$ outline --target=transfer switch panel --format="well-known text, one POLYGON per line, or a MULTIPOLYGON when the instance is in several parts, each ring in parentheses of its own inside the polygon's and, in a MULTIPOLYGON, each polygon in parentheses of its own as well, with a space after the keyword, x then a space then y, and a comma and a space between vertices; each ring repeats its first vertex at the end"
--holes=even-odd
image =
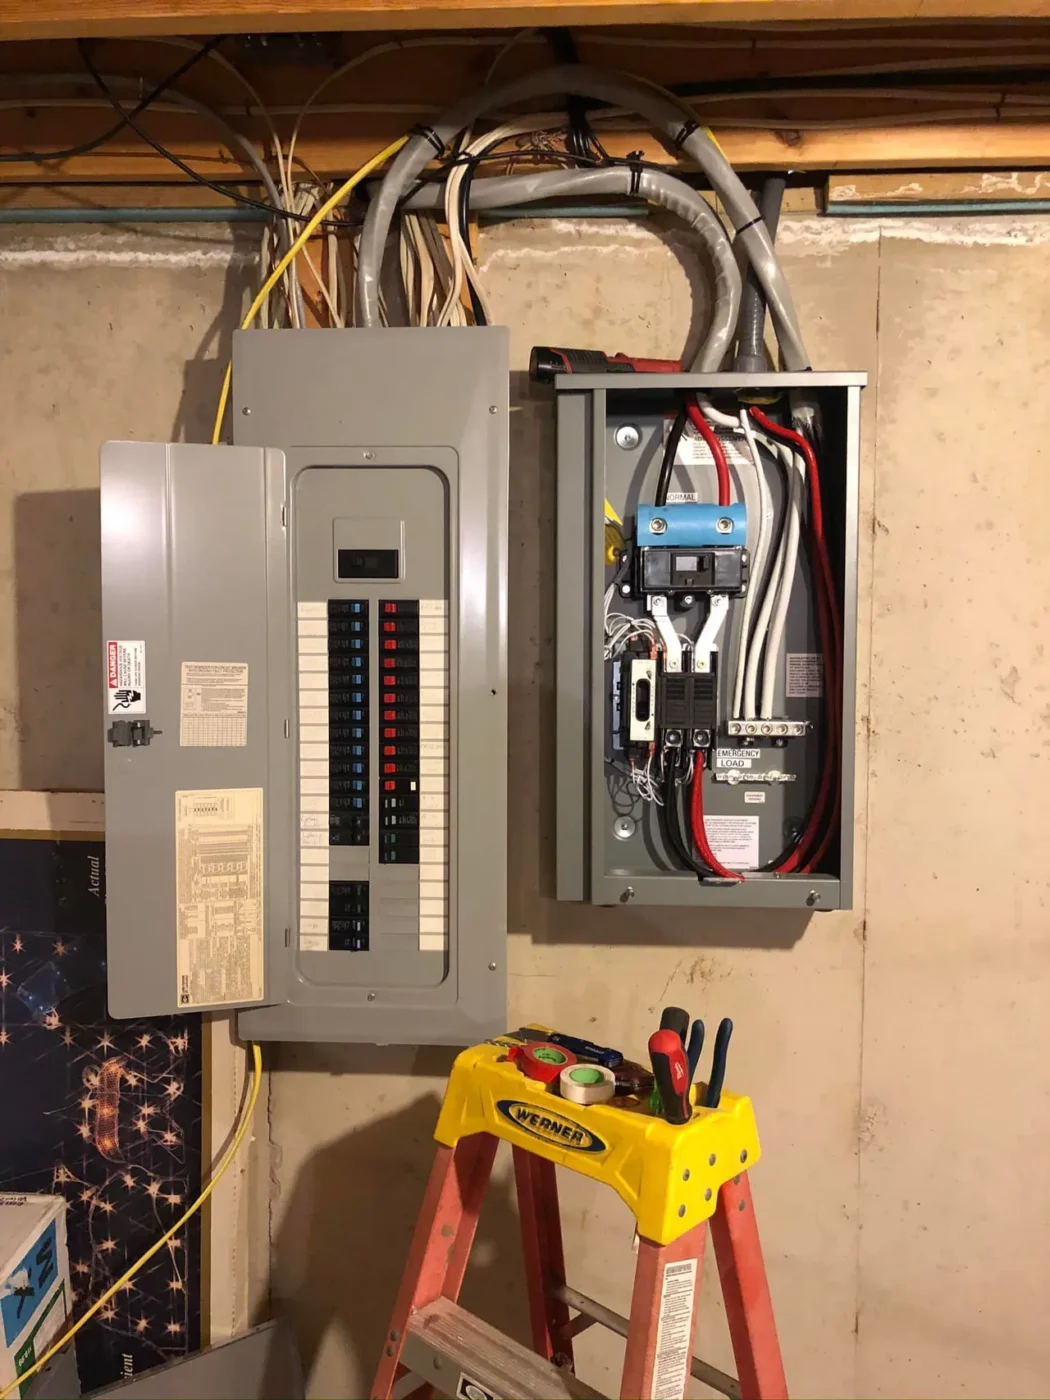
POLYGON ((234 341, 234 447, 109 443, 101 454, 110 1008, 118 1017, 241 1007, 241 1032, 250 1038, 468 1044, 502 1027, 505 1019, 505 907, 507 346, 505 330, 243 332, 234 341))

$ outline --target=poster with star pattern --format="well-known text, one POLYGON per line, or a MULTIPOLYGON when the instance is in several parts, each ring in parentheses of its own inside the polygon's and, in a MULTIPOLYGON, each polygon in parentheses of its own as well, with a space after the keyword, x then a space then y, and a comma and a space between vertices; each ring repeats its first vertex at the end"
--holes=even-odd
MULTIPOLYGON (((105 1002, 105 850, 101 840, 0 835, 0 1103, 3 1113, 0 1190, 63 1194, 66 1200, 74 1318, 103 1293, 172 1224, 199 1193, 201 1178, 201 1028, 199 1015, 129 1022, 108 1019, 105 1002)), ((200 1346, 200 1228, 197 1216, 103 1307, 77 1338, 77 1357, 82 1389, 88 1391, 184 1355, 200 1346)))

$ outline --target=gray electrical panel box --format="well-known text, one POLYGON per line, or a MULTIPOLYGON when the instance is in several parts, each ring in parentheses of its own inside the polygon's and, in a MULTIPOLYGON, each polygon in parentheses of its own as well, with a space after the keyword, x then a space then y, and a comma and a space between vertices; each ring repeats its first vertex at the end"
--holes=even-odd
POLYGON ((859 412, 863 373, 574 374, 558 376, 557 637, 557 896, 565 901, 824 910, 851 907, 852 885, 859 412), (817 454, 830 585, 817 595, 812 496, 805 457, 748 413, 759 442, 757 465, 739 420, 740 411, 759 404, 771 425, 790 426, 792 393, 804 395, 819 435, 817 454), (749 492, 752 505, 715 506, 717 473, 712 449, 688 422, 677 450, 667 445, 677 413, 699 393, 711 411, 737 503, 749 492), (740 704, 752 649, 754 676, 766 678, 762 703, 740 704), (797 554, 785 535, 795 481, 802 505, 797 554), (795 561, 779 589, 771 567, 783 546, 795 561), (694 844, 697 829, 720 865, 737 879, 712 871, 694 844), (767 568, 755 567, 759 517, 767 521, 767 568), (654 506, 665 461, 672 464, 664 508, 654 506), (840 633, 834 641, 830 596, 840 633))
POLYGON ((102 452, 109 1002, 117 1017, 241 1007, 241 1031, 254 1039, 470 1044, 505 1022, 507 337, 503 328, 238 333, 233 356, 234 446, 109 443, 102 452))

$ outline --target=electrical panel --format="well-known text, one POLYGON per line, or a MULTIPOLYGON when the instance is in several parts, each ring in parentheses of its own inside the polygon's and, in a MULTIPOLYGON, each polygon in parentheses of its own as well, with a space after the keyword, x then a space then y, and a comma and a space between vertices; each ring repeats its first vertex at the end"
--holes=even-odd
POLYGON ((241 1034, 254 1039, 466 1044, 486 1037, 505 1023, 507 336, 502 328, 238 333, 233 353, 233 446, 109 443, 102 452, 103 621, 105 654, 109 1001, 117 1017, 241 1007, 241 1034))
POLYGON ((863 373, 751 374, 576 373, 556 378, 558 426, 557 687, 557 892, 559 899, 591 902, 824 910, 851 906, 859 407, 863 373))

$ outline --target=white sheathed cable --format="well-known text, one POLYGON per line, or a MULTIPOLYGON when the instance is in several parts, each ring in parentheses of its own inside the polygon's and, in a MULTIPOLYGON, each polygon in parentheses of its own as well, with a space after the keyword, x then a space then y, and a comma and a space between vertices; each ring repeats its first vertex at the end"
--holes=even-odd
POLYGON ((756 526, 756 543, 752 553, 748 590, 743 602, 741 630, 733 695, 732 718, 741 718, 744 698, 745 675, 751 642, 750 627, 756 598, 760 595, 773 535, 773 505, 763 463, 747 411, 741 409, 739 424, 743 431, 754 468, 759 502, 756 526))
MULTIPOLYGON (((781 538, 769 569, 758 614, 748 649, 742 709, 744 719, 757 719, 758 672, 764 644, 768 631, 784 561, 784 549, 787 533, 787 519, 781 532, 781 538)), ((794 470, 790 449, 755 435, 755 441, 763 443, 785 465, 785 501, 790 507, 791 476, 794 470)))
POLYGON ((790 454, 788 511, 783 543, 783 560, 777 587, 777 596, 767 639, 763 669, 760 709, 760 718, 772 718, 776 678, 783 670, 782 664, 785 626, 796 576, 803 504, 805 489, 805 465, 801 454, 785 449, 790 454))

